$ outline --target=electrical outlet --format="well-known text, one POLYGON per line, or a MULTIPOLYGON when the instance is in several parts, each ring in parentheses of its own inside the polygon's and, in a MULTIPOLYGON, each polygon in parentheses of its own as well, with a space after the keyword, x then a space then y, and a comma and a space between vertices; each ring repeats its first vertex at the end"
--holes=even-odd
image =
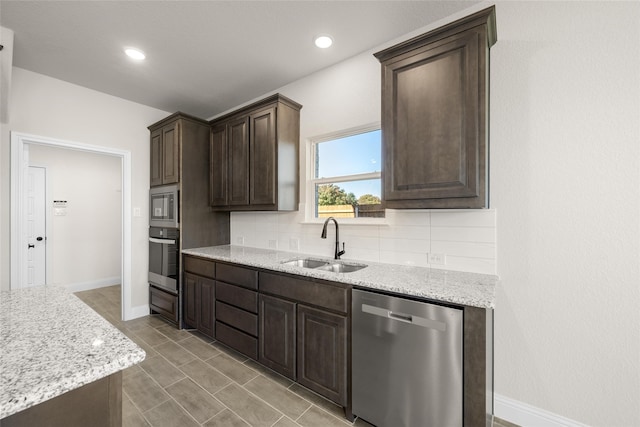
POLYGON ((139 207, 134 207, 133 210, 133 216, 136 217, 141 217, 141 208, 139 207))
POLYGON ((236 244, 239 245, 244 245, 244 237, 242 236, 236 238, 236 244))
POLYGON ((298 251, 299 249, 299 239, 295 238, 290 238, 289 241, 289 249, 293 251, 298 251))
POLYGON ((277 249, 277 240, 271 239, 269 239, 268 242, 268 248, 271 249, 277 249))
POLYGON ((445 254, 435 253, 429 253, 429 264, 440 265, 444 265, 446 261, 446 256, 445 254))

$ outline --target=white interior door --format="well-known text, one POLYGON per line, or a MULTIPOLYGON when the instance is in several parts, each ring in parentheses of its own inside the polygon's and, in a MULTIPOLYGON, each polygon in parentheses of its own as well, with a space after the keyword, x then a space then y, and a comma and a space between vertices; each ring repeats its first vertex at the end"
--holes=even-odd
POLYGON ((29 166, 27 179, 25 196, 26 234, 27 248, 25 248, 27 262, 26 287, 46 285, 46 244, 47 240, 46 235, 46 169, 42 167, 29 166))

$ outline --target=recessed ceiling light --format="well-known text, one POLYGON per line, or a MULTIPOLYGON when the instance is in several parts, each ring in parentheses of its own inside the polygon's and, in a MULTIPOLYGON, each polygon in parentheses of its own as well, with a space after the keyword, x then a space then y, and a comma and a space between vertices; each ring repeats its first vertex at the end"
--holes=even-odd
POLYGON ((315 45, 319 48, 325 49, 331 46, 333 42, 333 40, 330 35, 322 34, 317 36, 316 36, 314 40, 315 45))
POLYGON ((147 57, 146 56, 141 50, 134 48, 125 48, 125 51, 126 55, 133 59, 138 60, 143 60, 147 57))

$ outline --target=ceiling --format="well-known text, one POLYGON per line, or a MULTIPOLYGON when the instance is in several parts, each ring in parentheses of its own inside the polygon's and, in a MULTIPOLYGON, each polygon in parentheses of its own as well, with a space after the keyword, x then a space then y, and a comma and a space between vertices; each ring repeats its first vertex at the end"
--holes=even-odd
POLYGON ((14 66, 49 76, 169 112, 181 111, 205 118, 211 117, 315 72, 378 46, 473 5, 476 1, 67 1, 0 1, 0 25, 14 31, 14 66), (321 51, 312 44, 313 36, 328 32, 334 39, 334 46, 321 51), (134 62, 123 54, 124 46, 136 46, 148 55, 144 62, 134 62))

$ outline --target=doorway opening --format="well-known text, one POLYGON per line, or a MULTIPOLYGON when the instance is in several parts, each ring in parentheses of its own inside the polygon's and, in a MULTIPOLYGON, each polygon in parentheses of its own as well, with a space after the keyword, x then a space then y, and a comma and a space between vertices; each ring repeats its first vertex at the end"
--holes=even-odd
POLYGON ((131 181, 131 155, 129 151, 112 148, 55 139, 20 133, 11 132, 11 285, 11 289, 24 287, 27 279, 27 261, 26 251, 21 250, 28 246, 25 230, 25 205, 24 200, 27 184, 27 173, 29 166, 28 155, 24 152, 32 145, 37 145, 75 150, 91 153, 119 157, 121 164, 121 231, 121 257, 120 264, 121 302, 121 320, 128 320, 134 317, 131 300, 132 255, 131 181))

